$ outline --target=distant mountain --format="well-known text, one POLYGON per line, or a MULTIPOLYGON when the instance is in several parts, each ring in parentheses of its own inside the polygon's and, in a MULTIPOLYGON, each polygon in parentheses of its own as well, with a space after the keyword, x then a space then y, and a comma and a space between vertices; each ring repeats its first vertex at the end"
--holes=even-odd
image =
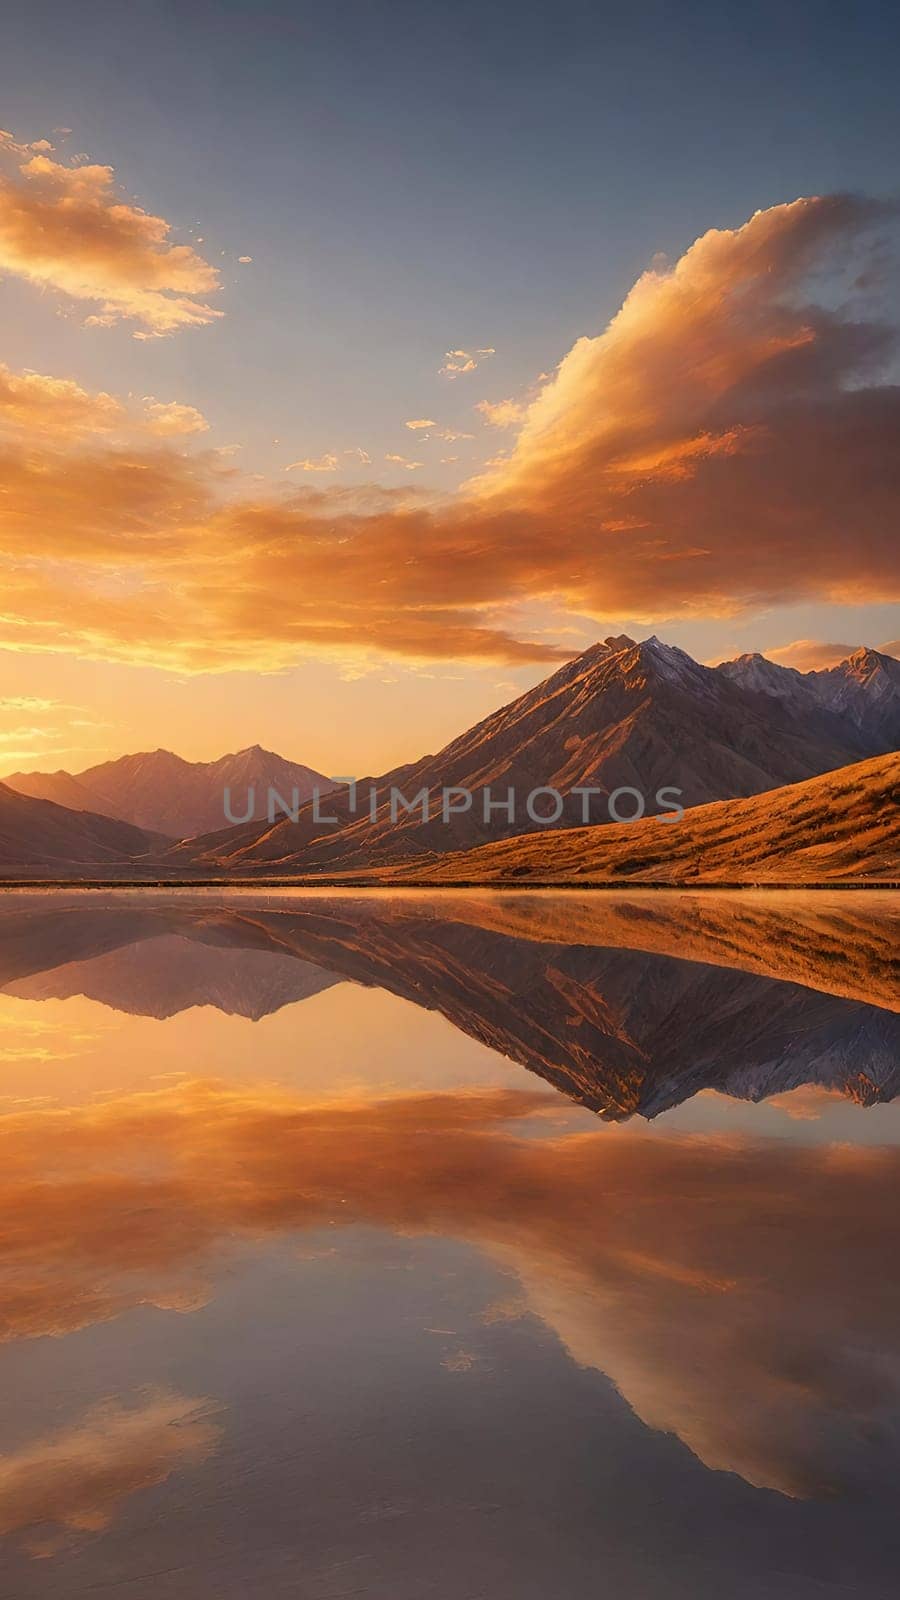
POLYGON ((676 823, 650 819, 625 824, 528 834, 384 871, 378 881, 402 882, 423 876, 438 883, 485 883, 509 881, 648 881, 657 883, 738 882, 879 882, 900 880, 900 754, 882 756, 748 799, 717 802, 696 808, 676 823))
POLYGON ((720 665, 716 670, 743 689, 768 695, 799 716, 823 713, 839 719, 851 738, 855 729, 862 753, 873 754, 892 751, 900 747, 900 660, 863 646, 834 667, 805 673, 778 665, 757 653, 744 655, 720 665))
POLYGON ((194 842, 172 853, 171 860, 219 868, 253 869, 256 864, 287 871, 359 870, 472 847, 535 827, 523 809, 529 792, 547 786, 568 797, 558 828, 582 824, 582 800, 571 792, 581 785, 596 789, 587 820, 608 822, 607 797, 618 786, 637 788, 646 798, 648 815, 666 808, 654 800, 660 788, 678 788, 687 808, 725 798, 751 796, 843 766, 883 749, 881 731, 868 749, 869 733, 854 718, 807 697, 795 704, 732 672, 702 666, 681 650, 653 637, 639 644, 622 635, 593 646, 536 687, 480 722, 437 754, 358 785, 358 815, 353 815, 346 790, 334 793, 327 808, 340 825, 322 825, 309 807, 296 823, 286 819, 263 829, 254 824, 194 842), (389 811, 391 785, 410 799, 423 789, 429 791, 431 817, 389 811), (443 821, 439 813, 442 790, 459 786, 477 794, 472 808, 443 821), (514 788, 519 812, 511 823, 497 814, 485 822, 481 794, 486 787, 500 800, 514 788))
POLYGON ((90 810, 180 839, 226 826, 224 790, 230 788, 233 815, 243 816, 248 808, 250 788, 254 790, 254 818, 264 821, 270 786, 290 805, 295 787, 301 802, 308 800, 317 785, 323 794, 333 787, 332 780, 310 768, 255 746, 210 762, 190 762, 166 750, 127 755, 72 775, 65 771, 14 773, 4 780, 11 789, 79 810, 90 810))
POLYGON ((170 841, 160 834, 91 812, 70 810, 51 801, 23 795, 0 783, 0 871, 25 867, 59 867, 61 871, 72 865, 83 867, 128 862, 151 853, 159 854, 170 841))

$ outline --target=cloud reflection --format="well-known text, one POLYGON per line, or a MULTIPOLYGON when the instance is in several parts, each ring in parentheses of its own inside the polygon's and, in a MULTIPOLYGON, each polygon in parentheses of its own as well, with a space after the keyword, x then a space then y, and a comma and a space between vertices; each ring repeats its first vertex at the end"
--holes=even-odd
POLYGON ((677 1434, 707 1466, 739 1472, 749 1482, 799 1496, 831 1492, 859 1481, 900 1415, 900 1287, 886 1267, 900 1246, 900 1152, 880 1149, 804 1148, 732 1137, 666 1137, 622 1127, 556 1138, 538 1137, 553 1102, 543 1093, 491 1090, 308 1104, 287 1093, 191 1083, 69 1110, 39 1108, 6 1117, 0 1127, 0 1229, 7 1240, 0 1311, 5 1338, 63 1333, 144 1302, 186 1310, 202 1301, 233 1242, 321 1226, 357 1224, 464 1239, 518 1276, 530 1309, 555 1331, 574 1360, 609 1376, 644 1423, 677 1434))

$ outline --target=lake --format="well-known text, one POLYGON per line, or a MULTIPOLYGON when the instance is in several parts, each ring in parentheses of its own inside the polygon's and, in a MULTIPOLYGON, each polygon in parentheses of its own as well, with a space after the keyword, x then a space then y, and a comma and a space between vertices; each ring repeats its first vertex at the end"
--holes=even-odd
POLYGON ((0 1588, 8 1600, 119 1596, 126 1600, 350 1600, 808 1600, 894 1597, 900 1552, 900 1073, 896 901, 888 893, 155 891, 15 891, 0 896, 0 1335, 0 1588))

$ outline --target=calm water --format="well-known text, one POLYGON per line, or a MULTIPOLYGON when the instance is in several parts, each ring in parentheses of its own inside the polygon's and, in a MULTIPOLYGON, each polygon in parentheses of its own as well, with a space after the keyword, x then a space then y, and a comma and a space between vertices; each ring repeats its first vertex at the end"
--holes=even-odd
POLYGON ((900 1552, 900 1061, 891 899, 883 895, 321 895, 144 892, 14 893, 0 898, 0 1382, 0 1590, 7 1599, 123 1596, 130 1600, 345 1600, 736 1600, 895 1596, 900 1552))

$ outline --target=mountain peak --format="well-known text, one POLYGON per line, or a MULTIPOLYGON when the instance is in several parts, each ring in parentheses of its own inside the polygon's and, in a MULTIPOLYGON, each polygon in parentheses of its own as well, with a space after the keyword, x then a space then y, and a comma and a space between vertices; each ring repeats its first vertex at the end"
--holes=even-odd
POLYGON ((860 646, 847 657, 845 662, 840 664, 841 667, 850 667, 857 673, 868 673, 881 670, 890 670, 891 658, 887 657, 877 650, 868 646, 860 646))

